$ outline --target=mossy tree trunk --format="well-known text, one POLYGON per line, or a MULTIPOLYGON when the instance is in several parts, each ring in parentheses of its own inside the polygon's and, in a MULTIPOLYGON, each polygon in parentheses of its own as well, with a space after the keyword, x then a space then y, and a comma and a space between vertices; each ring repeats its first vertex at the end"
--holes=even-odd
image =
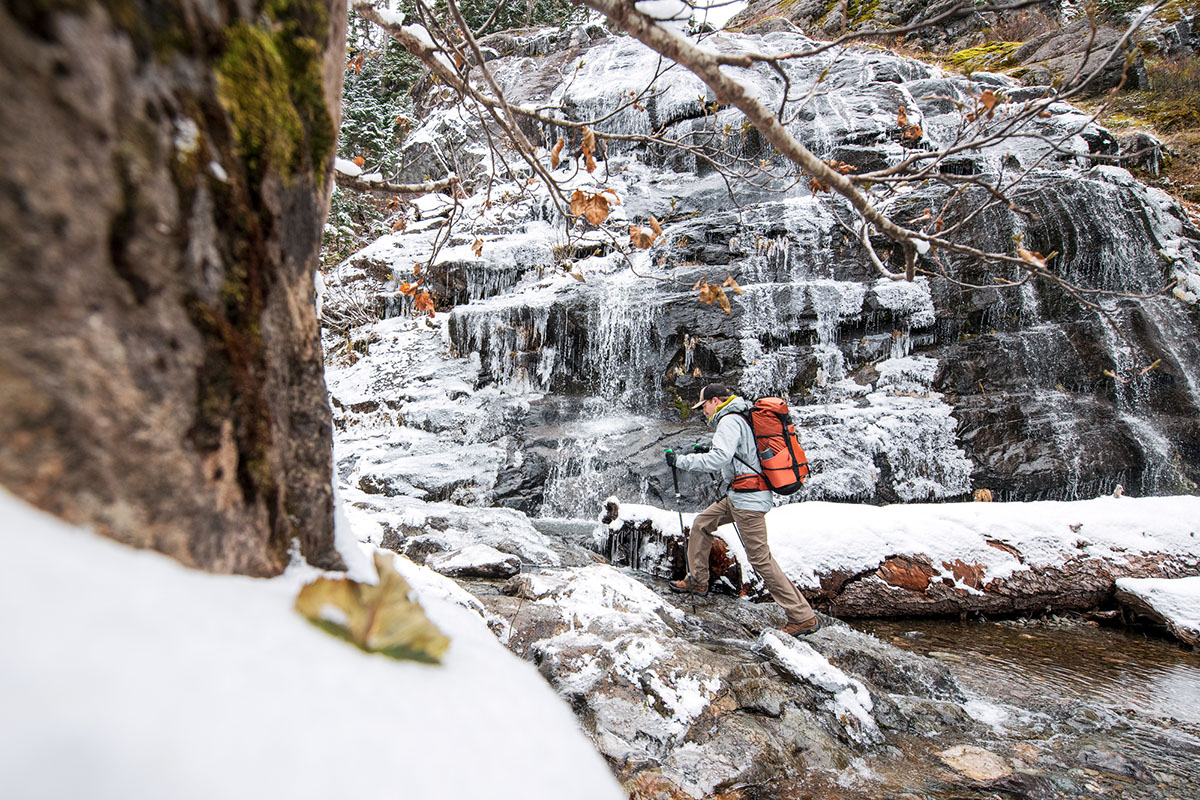
POLYGON ((199 0, 76 0, 6 1, 0 8, 0 164, 0 483, 30 503, 127 543, 160 550, 190 565, 216 571, 271 575, 284 568, 293 539, 311 563, 338 567, 332 532, 331 431, 311 282, 328 201, 343 65, 345 13, 334 0, 278 0, 210 3, 199 0))

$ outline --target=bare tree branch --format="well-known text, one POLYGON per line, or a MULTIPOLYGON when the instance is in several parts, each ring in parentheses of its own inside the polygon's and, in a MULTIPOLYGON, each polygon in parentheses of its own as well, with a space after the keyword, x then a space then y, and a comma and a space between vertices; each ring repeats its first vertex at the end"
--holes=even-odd
POLYGON ((432 181, 416 184, 396 184, 384 181, 366 181, 359 178, 335 171, 334 175, 336 183, 341 187, 361 192, 388 194, 426 194, 432 192, 445 192, 453 190, 460 185, 459 179, 455 176, 436 181, 432 181))

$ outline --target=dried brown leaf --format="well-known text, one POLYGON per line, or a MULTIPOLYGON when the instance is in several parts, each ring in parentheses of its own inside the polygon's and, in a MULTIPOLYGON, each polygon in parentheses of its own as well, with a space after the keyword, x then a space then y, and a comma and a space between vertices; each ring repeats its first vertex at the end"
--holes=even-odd
POLYGON ((427 312, 431 318, 434 314, 434 303, 432 298, 427 291, 422 291, 414 296, 414 310, 418 312, 427 312))
POLYGON ((731 288, 738 296, 744 294, 744 291, 730 273, 727 273, 727 277, 722 286, 731 288))
POLYGON ((650 226, 656 238, 662 235, 662 230, 660 224, 653 215, 650 218, 650 226))
POLYGON ((610 212, 610 203, 603 193, 594 195, 585 194, 582 190, 577 189, 572 193, 570 210, 573 216, 585 216, 591 224, 598 226, 606 219, 610 212))
POLYGON ((987 109, 987 115, 990 120, 993 117, 994 109, 998 101, 995 91, 989 88, 982 92, 980 99, 980 103, 987 109))
POLYGON ((583 131, 582 143, 581 147, 585 160, 585 168, 589 173, 593 172, 598 167, 594 157, 595 151, 595 133, 591 128, 584 126, 583 131))
POLYGON ((472 249, 476 257, 481 257, 482 253, 483 245, 483 240, 477 237, 472 244, 472 249))
POLYGON ((1040 252, 1032 252, 1022 248, 1017 248, 1017 255, 1025 262, 1040 268, 1045 268, 1047 262, 1040 252))
POLYGON ((731 307, 727 296, 721 287, 709 284, 704 282, 699 291, 699 301, 709 305, 718 304, 727 314, 731 314, 731 307))
POLYGON ((653 232, 639 226, 631 225, 629 229, 630 241, 633 246, 639 249, 647 249, 651 247, 657 237, 653 233, 653 232))
POLYGON ((551 168, 556 170, 559 164, 562 150, 565 144, 565 141, 561 136, 551 150, 551 168))

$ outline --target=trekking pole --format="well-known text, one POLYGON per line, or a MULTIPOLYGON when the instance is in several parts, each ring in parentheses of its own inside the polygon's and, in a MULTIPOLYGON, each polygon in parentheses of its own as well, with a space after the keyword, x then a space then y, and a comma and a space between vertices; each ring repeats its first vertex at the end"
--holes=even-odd
MULTIPOLYGON (((684 564, 688 559, 688 532, 683 529, 683 509, 679 509, 683 504, 683 495, 679 493, 679 470, 672 462, 671 467, 671 480, 676 490, 676 512, 679 517, 679 535, 683 536, 684 558, 684 564)), ((696 616, 696 593, 689 591, 691 598, 691 615, 696 616)), ((689 588, 691 587, 691 568, 689 564, 688 572, 684 577, 684 581, 688 582, 689 588)), ((667 447, 667 453, 675 452, 667 447)))
MULTIPOLYGON (((685 563, 687 559, 687 536, 684 526, 681 509, 681 494, 679 490, 677 468, 673 462, 671 465, 674 488, 674 498, 681 531, 681 535, 684 539, 685 549, 685 563)), ((691 596, 693 616, 696 616, 695 597, 695 591, 689 591, 690 598, 691 596)), ((692 585, 692 578, 689 564, 689 569, 685 578, 688 582, 689 589, 692 585)), ((673 452, 668 449, 667 452, 673 452)))

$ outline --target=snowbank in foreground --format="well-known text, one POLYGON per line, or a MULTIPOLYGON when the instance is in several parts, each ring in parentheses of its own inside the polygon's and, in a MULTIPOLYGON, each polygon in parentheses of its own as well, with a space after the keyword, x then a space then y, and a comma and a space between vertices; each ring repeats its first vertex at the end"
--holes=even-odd
POLYGON ((275 580, 211 575, 190 570, 158 554, 127 548, 43 515, 0 489, 0 539, 5 555, 0 567, 0 598, 6 619, 0 625, 0 774, 6 796, 26 798, 234 798, 423 797, 618 798, 624 795, 570 711, 533 668, 501 647, 476 613, 464 607, 456 584, 401 560, 397 565, 418 589, 428 616, 453 640, 441 666, 402 662, 362 652, 316 629, 292 610, 294 596, 311 571, 295 570, 275 580))

